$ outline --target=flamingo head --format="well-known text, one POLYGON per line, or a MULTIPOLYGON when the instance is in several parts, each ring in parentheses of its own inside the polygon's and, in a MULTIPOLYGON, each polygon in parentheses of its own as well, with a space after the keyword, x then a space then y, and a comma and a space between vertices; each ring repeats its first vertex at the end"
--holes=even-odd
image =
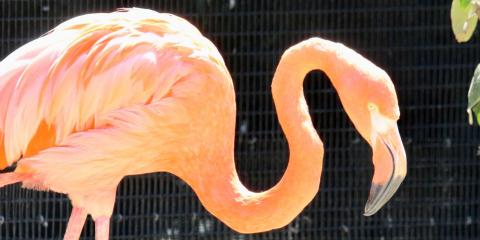
POLYGON ((407 162, 404 147, 398 130, 397 123, 400 116, 397 97, 394 86, 387 73, 364 58, 357 55, 351 58, 354 62, 347 67, 339 72, 340 82, 336 87, 345 110, 356 128, 362 136, 371 146, 373 153, 372 160, 374 167, 374 171, 369 198, 366 204, 364 215, 369 216, 377 212, 394 194, 399 187, 406 175, 407 169, 407 162))

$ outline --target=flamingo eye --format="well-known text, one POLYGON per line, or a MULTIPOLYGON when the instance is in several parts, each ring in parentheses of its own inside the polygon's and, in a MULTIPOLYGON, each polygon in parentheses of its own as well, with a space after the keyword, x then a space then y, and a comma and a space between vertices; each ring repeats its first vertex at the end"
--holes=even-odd
POLYGON ((371 111, 378 111, 378 106, 373 103, 368 103, 368 109, 371 111))

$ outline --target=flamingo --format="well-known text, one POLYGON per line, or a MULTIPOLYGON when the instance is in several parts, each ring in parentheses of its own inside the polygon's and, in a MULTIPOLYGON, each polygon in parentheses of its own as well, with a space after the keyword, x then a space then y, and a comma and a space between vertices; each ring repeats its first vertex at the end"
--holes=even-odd
POLYGON ((290 154, 288 167, 280 181, 270 189, 262 192, 252 192, 242 185, 236 172, 233 155, 236 111, 234 88, 231 77, 220 54, 214 45, 187 21, 179 17, 146 9, 132 8, 109 13, 89 14, 73 18, 59 25, 49 32, 14 51, 0 63, 0 165, 2 170, 9 166, 15 169, 0 175, 0 186, 21 182, 25 188, 53 191, 69 195, 73 208, 63 239, 79 239, 87 215, 91 215, 95 223, 95 237, 100 240, 109 239, 109 225, 114 205, 117 186, 124 176, 158 172, 168 172, 176 175, 189 184, 207 210, 231 228, 242 233, 252 233, 281 228, 293 220, 315 196, 319 188, 324 150, 322 142, 312 124, 302 86, 305 75, 311 70, 323 70, 328 76, 339 95, 342 104, 355 127, 372 148, 372 160, 375 168, 370 194, 364 214, 368 216, 378 211, 393 195, 406 175, 406 156, 397 125, 400 114, 394 86, 387 73, 359 54, 344 45, 316 37, 300 42, 285 51, 275 72, 272 84, 272 93, 279 121, 288 141, 290 154))

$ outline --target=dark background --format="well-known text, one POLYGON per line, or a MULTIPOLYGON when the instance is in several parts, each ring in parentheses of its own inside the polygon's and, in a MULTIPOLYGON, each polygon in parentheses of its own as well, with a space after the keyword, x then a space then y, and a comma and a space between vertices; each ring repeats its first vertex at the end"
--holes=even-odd
MULTIPOLYGON (((299 0, 295 1, 223 0, 96 1, 90 0, 66 1, 0 0, 0 57, 4 57, 15 49, 67 19, 84 13, 113 11, 118 7, 146 7, 162 12, 170 12, 187 18, 215 43, 224 57, 235 81, 238 109, 236 147, 236 163, 243 182, 253 190, 262 190, 271 187, 281 176, 286 166, 288 151, 285 139, 278 125, 270 94, 271 79, 280 55, 286 48, 310 36, 317 36, 341 42, 363 54, 388 72, 397 88, 402 116, 399 125, 408 157, 408 176, 392 200, 378 213, 371 218, 362 215, 368 192, 372 172, 370 148, 354 129, 340 105, 334 89, 321 72, 311 73, 305 83, 305 91, 315 125, 326 145, 325 161, 320 193, 295 221, 282 229, 261 234, 241 235, 232 231, 205 211, 190 188, 176 177, 166 174, 153 174, 127 178, 120 184, 111 232, 113 239, 420 239, 480 239, 479 127, 467 126, 466 99, 469 82, 480 55, 479 35, 475 34, 470 42, 457 45, 450 27, 450 0, 364 0, 299 0)), ((65 196, 59 194, 22 190, 18 184, 0 189, 0 239, 60 239, 63 235, 71 207, 65 196)), ((83 232, 84 239, 93 239, 93 225, 90 219, 83 232)))

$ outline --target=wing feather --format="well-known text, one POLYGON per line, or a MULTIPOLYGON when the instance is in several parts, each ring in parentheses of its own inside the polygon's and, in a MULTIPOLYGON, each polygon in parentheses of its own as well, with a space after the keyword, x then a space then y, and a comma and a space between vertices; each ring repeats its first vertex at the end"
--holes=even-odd
POLYGON ((168 96, 171 87, 180 79, 190 73, 191 63, 182 59, 202 56, 208 58, 208 54, 218 62, 219 53, 209 41, 204 41, 199 31, 185 20, 170 14, 161 14, 153 11, 141 9, 132 9, 127 12, 118 12, 107 14, 90 14, 74 18, 61 24, 47 34, 29 43, 15 51, 0 63, 0 168, 13 163, 23 156, 30 156, 53 145, 61 144, 70 134, 108 125, 111 118, 105 117, 116 110, 137 104, 146 104, 168 96), (205 51, 205 46, 216 51, 205 51))

